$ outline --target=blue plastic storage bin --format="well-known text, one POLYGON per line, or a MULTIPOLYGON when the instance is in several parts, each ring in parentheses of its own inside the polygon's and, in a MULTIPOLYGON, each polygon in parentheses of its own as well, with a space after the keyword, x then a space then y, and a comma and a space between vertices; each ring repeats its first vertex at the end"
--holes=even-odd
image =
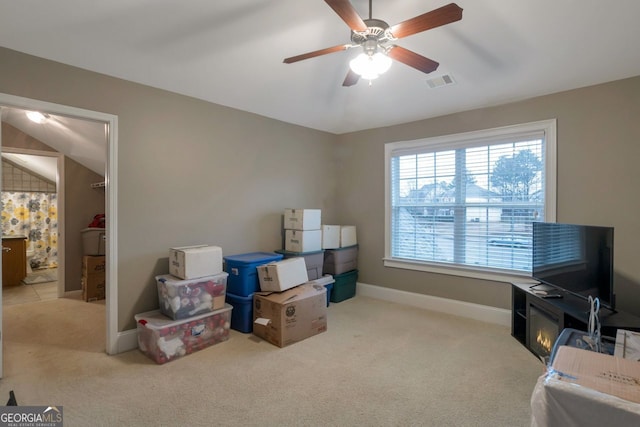
POLYGON ((334 284, 332 283, 325 285, 326 291, 326 302, 328 308, 330 304, 331 291, 332 292, 334 284))
POLYGON ((254 252, 224 257, 225 265, 225 270, 229 275, 227 281, 227 292, 239 296, 248 296, 260 290, 260 286, 256 268, 258 266, 283 259, 283 255, 271 252, 254 252))
POLYGON ((253 330, 253 294, 245 297, 227 293, 226 296, 226 303, 233 307, 231 318, 230 327, 235 330, 245 333, 251 333, 253 330))

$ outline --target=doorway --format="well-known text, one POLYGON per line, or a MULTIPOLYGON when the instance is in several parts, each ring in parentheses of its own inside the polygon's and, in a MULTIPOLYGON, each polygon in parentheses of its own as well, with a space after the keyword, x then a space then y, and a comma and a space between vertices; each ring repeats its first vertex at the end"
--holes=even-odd
POLYGON ((7 138, 16 139, 18 130, 14 128, 6 129, 8 122, 3 123, 6 131, 5 140, 6 145, 2 147, 2 189, 1 194, 3 210, 2 225, 3 247, 6 242, 14 248, 3 253, 3 302, 4 306, 54 299, 65 295, 65 235, 58 233, 58 224, 65 222, 64 209, 59 210, 60 202, 65 200, 64 165, 64 155, 57 152, 8 147, 7 138))
MULTIPOLYGON (((107 264, 106 273, 106 297, 105 301, 106 309, 106 353, 111 354, 118 354, 117 291, 117 228, 117 174, 117 116, 63 105, 0 93, 0 111, 4 108, 16 108, 31 111, 38 111, 47 114, 95 122, 101 124, 104 131, 103 138, 106 158, 103 183, 106 211, 106 260, 107 264)), ((0 292, 0 378, 2 375, 2 297, 0 292)), ((60 235, 64 235, 64 222, 59 229, 60 235)), ((2 141, 0 136, 0 148, 2 145, 2 141)), ((61 260, 60 265, 65 265, 61 260)), ((60 253, 64 256, 62 249, 60 253)))

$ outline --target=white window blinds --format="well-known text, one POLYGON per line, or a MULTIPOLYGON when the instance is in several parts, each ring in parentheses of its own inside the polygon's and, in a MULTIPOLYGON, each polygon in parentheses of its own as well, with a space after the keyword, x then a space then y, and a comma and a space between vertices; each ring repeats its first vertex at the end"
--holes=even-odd
POLYGON ((532 221, 546 221, 547 205, 549 122, 538 123, 417 141, 387 144, 387 259, 511 272, 531 272, 532 221))

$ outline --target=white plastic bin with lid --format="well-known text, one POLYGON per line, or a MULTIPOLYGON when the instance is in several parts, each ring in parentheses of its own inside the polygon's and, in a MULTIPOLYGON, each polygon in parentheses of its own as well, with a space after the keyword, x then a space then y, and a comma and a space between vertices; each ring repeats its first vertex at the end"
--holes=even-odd
POLYGON ((105 228, 99 228, 92 227, 81 230, 82 235, 82 239, 83 255, 105 255, 106 237, 105 228))

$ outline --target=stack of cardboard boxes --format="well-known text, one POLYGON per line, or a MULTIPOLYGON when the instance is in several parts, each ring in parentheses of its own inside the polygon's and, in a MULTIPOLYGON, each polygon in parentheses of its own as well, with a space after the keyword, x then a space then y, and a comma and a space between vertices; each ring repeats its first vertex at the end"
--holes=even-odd
POLYGON ((327 306, 329 305, 330 297, 334 281, 332 276, 326 274, 323 269, 325 256, 323 246, 323 229, 320 209, 285 209, 283 218, 284 242, 284 250, 276 250, 275 252, 282 254, 284 259, 295 258, 304 258, 307 270, 308 279, 325 286, 327 290, 327 306))
POLYGON ((322 247, 321 209, 284 209, 284 216, 283 224, 284 236, 284 250, 278 250, 277 253, 283 254, 284 258, 303 257, 308 269, 308 278, 312 280, 320 278, 323 274, 322 269, 324 258, 322 247))
POLYGON ((90 302, 105 299, 106 293, 106 259, 104 255, 84 255, 82 262, 82 276, 81 280, 82 286, 82 297, 84 301, 90 302))
POLYGON ((90 227, 82 230, 81 229, 83 254, 82 263, 82 275, 81 279, 82 293, 83 300, 89 302, 105 299, 106 295, 106 260, 105 253, 106 239, 105 228, 90 227))
POLYGON ((308 280, 306 261, 303 257, 294 257, 258 266, 257 270, 261 291, 254 294, 253 303, 253 334, 281 348, 326 331, 327 327, 327 290, 324 285, 308 280))
POLYGON ((333 275, 334 282, 330 300, 332 302, 340 302, 355 296, 358 273, 357 266, 358 247, 357 242, 356 227, 352 225, 322 225, 322 247, 324 251, 323 273, 333 275))
POLYGON ((335 302, 340 302, 355 296, 358 273, 357 266, 358 247, 357 242, 356 227, 352 225, 328 225, 322 224, 321 209, 285 209, 283 225, 284 231, 284 251, 275 251, 283 254, 285 258, 304 257, 307 267, 309 280, 324 280, 329 289, 328 301, 335 302))
POLYGON ((230 290, 227 294, 227 301, 234 306, 234 316, 231 327, 242 332, 250 332, 279 347, 283 347, 325 331, 327 327, 326 315, 327 293, 325 286, 308 280, 321 278, 324 259, 322 248, 321 209, 285 209, 283 225, 283 249, 272 252, 256 252, 225 257, 225 269, 230 275, 230 290))
POLYGON ((225 304, 227 279, 228 275, 222 268, 222 249, 217 246, 198 245, 187 247, 171 248, 169 254, 170 274, 156 276, 159 304, 159 310, 139 314, 135 316, 138 332, 138 342, 140 350, 156 362, 161 364, 224 341, 228 340, 232 306, 225 304))

